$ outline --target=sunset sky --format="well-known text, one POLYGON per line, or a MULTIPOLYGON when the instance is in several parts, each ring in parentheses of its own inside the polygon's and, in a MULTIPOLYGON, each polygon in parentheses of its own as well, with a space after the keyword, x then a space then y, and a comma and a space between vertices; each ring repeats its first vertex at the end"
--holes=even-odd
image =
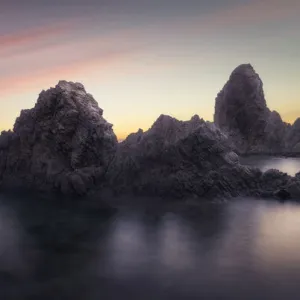
POLYGON ((189 119, 195 113, 207 120, 212 120, 213 116, 215 97, 227 80, 232 70, 241 63, 251 63, 263 80, 266 97, 269 107, 280 112, 284 120, 292 122, 300 113, 300 0, 215 0, 211 1, 193 0, 54 0, 50 1, 34 0, 0 0, 0 129, 10 129, 22 108, 31 108, 35 103, 40 91, 56 85, 60 79, 82 82, 87 91, 92 94, 104 111, 104 117, 114 125, 114 130, 120 139, 139 128, 147 129, 161 113, 168 114, 183 120, 189 119))

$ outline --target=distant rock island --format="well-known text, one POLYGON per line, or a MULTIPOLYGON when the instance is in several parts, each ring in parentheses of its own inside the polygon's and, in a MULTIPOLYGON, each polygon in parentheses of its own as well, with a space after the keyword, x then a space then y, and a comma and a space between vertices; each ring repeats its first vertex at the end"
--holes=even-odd
POLYGON ((12 131, 2 131, 0 138, 0 184, 2 188, 23 188, 66 195, 87 195, 91 191, 99 193, 109 190, 116 195, 132 195, 155 196, 174 198, 221 199, 242 195, 247 196, 290 198, 300 199, 300 174, 292 177, 277 170, 269 170, 263 173, 258 169, 244 166, 239 163, 239 155, 248 154, 288 154, 296 155, 300 153, 300 118, 292 125, 283 122, 279 114, 268 109, 264 95, 262 81, 249 63, 237 67, 232 73, 228 81, 216 98, 214 123, 205 121, 195 114, 189 121, 180 121, 167 115, 161 115, 149 130, 130 134, 124 141, 118 143, 111 124, 103 118, 103 111, 91 95, 86 92, 82 84, 62 81, 54 88, 41 92, 34 108, 21 111, 12 131))
POLYGON ((250 64, 244 64, 237 67, 232 73, 228 81, 218 95, 216 99, 215 107, 214 122, 221 130, 225 132, 232 143, 236 151, 241 154, 259 154, 263 153, 272 154, 286 154, 295 155, 300 153, 300 118, 297 119, 293 125, 283 122, 278 112, 270 110, 267 106, 264 94, 262 81, 258 75, 250 64))

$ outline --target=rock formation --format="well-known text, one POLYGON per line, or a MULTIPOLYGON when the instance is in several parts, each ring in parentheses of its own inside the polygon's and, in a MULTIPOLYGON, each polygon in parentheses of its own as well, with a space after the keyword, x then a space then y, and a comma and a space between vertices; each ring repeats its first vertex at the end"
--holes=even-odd
POLYGON ((2 186, 18 186, 38 189, 44 191, 52 191, 56 190, 66 194, 74 192, 78 194, 85 194, 87 189, 95 184, 99 184, 116 150, 117 140, 111 126, 102 116, 103 112, 91 95, 87 93, 82 84, 63 81, 60 81, 56 87, 41 92, 34 109, 22 110, 14 125, 13 131, 3 132, 0 137, 0 178, 2 186))
POLYGON ((281 153, 291 151, 288 141, 288 135, 291 126, 283 121, 280 116, 276 111, 270 111, 265 100, 262 81, 258 75, 250 64, 244 64, 237 67, 232 73, 228 81, 218 95, 216 99, 214 119, 215 124, 222 130, 227 133, 235 148, 240 153, 281 153))
POLYGON ((162 115, 157 119, 150 129, 145 132, 141 130, 128 136, 123 142, 118 144, 111 125, 103 117, 103 112, 91 95, 87 93, 81 84, 63 81, 59 82, 57 86, 46 91, 42 91, 34 108, 29 110, 23 110, 15 123, 13 131, 4 131, 0 136, 0 187, 19 187, 50 192, 83 195, 92 190, 100 193, 108 189, 117 194, 127 194, 176 198, 196 197, 206 199, 230 197, 239 195, 290 198, 300 198, 300 176, 291 177, 276 170, 270 170, 264 173, 259 170, 241 165, 238 156, 234 150, 245 151, 261 151, 271 146, 299 149, 299 119, 291 127, 284 123, 276 112, 270 112, 266 106, 262 89, 262 84, 251 66, 247 65, 237 69, 217 99, 215 119, 217 124, 224 132, 213 123, 207 122, 195 115, 188 121, 180 121, 170 116, 162 115), (284 134, 287 138, 284 143, 277 145, 284 134))
POLYGON ((295 154, 300 153, 300 118, 298 118, 294 123, 292 126, 290 126, 286 136, 286 141, 287 149, 289 149, 289 153, 290 152, 295 154))
POLYGON ((206 194, 206 185, 205 178, 210 171, 217 170, 222 166, 235 164, 238 159, 237 155, 231 151, 226 138, 219 129, 212 124, 205 122, 196 115, 189 121, 183 122, 169 116, 161 115, 152 126, 149 130, 143 133, 141 130, 136 133, 131 135, 124 141, 119 146, 116 156, 111 165, 107 174, 110 186, 113 186, 118 193, 129 192, 147 195, 153 195, 179 197, 187 195, 195 195, 200 196, 206 194))
POLYGON ((296 186, 289 187, 294 181, 298 185, 298 181, 284 173, 274 170, 270 170, 264 173, 257 169, 244 166, 239 163, 238 156, 233 152, 227 136, 220 131, 213 123, 205 122, 197 116, 186 122, 179 121, 171 117, 161 115, 149 130, 144 133, 141 129, 135 134, 131 134, 124 142, 120 143, 117 153, 107 173, 108 185, 112 187, 117 194, 129 193, 147 196, 158 196, 174 198, 196 197, 205 199, 228 198, 239 195, 267 197, 300 197, 296 186))

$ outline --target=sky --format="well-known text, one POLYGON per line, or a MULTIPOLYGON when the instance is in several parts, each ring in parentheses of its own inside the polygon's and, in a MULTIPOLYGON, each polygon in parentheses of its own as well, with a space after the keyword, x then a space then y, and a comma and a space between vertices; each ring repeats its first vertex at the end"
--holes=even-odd
POLYGON ((147 130, 160 114, 167 114, 182 120, 190 119, 195 113, 207 120, 213 120, 215 97, 225 84, 234 68, 243 63, 251 63, 263 81, 266 99, 270 109, 278 111, 286 122, 293 122, 300 114, 300 0, 216 0, 212 1, 192 0, 56 0, 49 1, 32 0, 0 0, 0 130, 11 129, 21 109, 33 108, 40 92, 56 85, 60 79, 83 83, 87 91, 91 93, 104 111, 104 117, 111 123, 119 139, 125 138, 128 134, 141 128, 147 130))

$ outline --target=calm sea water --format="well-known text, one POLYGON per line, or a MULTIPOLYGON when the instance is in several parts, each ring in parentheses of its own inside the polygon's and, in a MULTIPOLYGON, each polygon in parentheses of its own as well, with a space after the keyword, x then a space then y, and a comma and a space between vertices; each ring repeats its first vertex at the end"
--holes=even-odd
POLYGON ((0 299, 173 299, 299 299, 300 287, 300 205, 294 203, 248 199, 240 199, 220 204, 211 204, 173 209, 152 206, 136 209, 122 209, 113 214, 103 215, 98 213, 88 214, 77 208, 56 207, 49 201, 47 205, 37 199, 0 195, 0 299))
POLYGON ((240 158, 240 162, 243 164, 260 168, 263 171, 265 171, 272 168, 277 169, 283 172, 285 172, 292 176, 293 176, 298 172, 300 171, 300 158, 291 158, 277 157, 255 156, 251 156, 244 158, 240 158))

